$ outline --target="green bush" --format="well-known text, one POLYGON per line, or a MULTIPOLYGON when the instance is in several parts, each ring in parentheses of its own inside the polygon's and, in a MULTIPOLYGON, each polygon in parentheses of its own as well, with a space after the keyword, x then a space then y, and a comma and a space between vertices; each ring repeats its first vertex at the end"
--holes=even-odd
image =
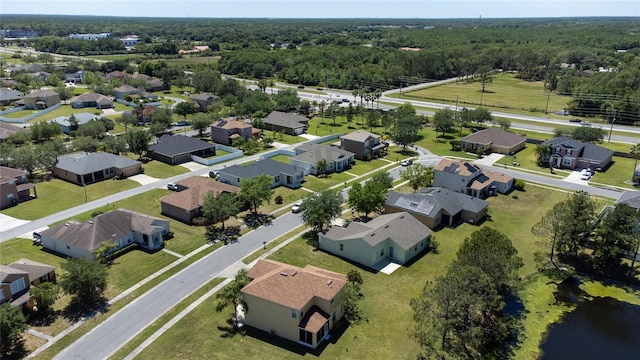
POLYGON ((516 190, 520 191, 524 191, 525 185, 525 181, 521 179, 517 179, 515 180, 515 184, 514 186, 516 190))
POLYGON ((279 196, 276 196, 275 200, 274 200, 276 204, 281 204, 283 203, 283 199, 282 196, 278 195, 279 196))

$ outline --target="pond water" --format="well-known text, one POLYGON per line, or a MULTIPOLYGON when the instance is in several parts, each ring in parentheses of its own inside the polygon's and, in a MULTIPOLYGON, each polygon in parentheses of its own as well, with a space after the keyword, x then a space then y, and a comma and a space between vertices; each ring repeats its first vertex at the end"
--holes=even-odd
POLYGON ((608 297, 583 297, 572 291, 562 291, 559 285, 559 290, 556 296, 557 301, 567 300, 577 303, 574 310, 564 315, 559 322, 554 324, 549 327, 546 340, 541 346, 542 354, 541 359, 547 360, 596 359, 635 360, 640 359, 640 306, 627 303, 608 297), (570 292, 575 296, 566 296, 570 292))

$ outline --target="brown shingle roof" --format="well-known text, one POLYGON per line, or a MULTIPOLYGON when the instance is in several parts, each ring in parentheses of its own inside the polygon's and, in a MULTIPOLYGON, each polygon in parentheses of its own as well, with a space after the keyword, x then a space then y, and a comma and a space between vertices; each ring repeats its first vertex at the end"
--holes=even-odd
POLYGON ((452 173, 455 173, 462 176, 470 176, 482 170, 476 165, 463 160, 456 160, 442 159, 439 164, 434 167, 434 171, 440 171, 452 173))
POLYGON ((224 192, 233 193, 237 193, 241 190, 238 187, 205 178, 203 177, 195 176, 193 177, 187 178, 178 182, 177 185, 187 188, 186 190, 167 195, 161 198, 161 202, 167 204, 186 210, 192 210, 198 208, 203 205, 205 197, 208 192, 212 191, 216 194, 224 192))
POLYGON ((237 129, 250 128, 253 126, 250 124, 248 124, 241 121, 225 119, 220 119, 212 124, 213 127, 227 129, 237 129))
POLYGON ((50 273, 56 269, 54 266, 48 265, 25 259, 21 259, 17 261, 8 266, 19 270, 24 271, 29 273, 29 281, 31 282, 50 273))
POLYGON ((315 297, 330 301, 341 291, 346 284, 348 278, 344 275, 308 265, 303 268, 299 268, 291 265, 265 259, 259 260, 249 272, 248 276, 254 280, 242 289, 243 293, 248 294, 294 309, 301 309, 315 297))
POLYGON ((513 147, 527 140, 524 136, 516 134, 496 128, 488 128, 471 134, 461 139, 461 141, 485 145, 492 144, 502 147, 513 147))

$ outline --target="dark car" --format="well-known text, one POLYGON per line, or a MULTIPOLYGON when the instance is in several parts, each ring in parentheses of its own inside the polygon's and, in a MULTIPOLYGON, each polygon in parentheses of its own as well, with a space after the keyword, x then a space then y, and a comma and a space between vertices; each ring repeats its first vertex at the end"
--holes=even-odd
POLYGON ((321 91, 324 90, 324 89, 320 87, 315 90, 321 91))
POLYGON ((209 175, 211 178, 218 179, 219 175, 219 171, 217 170, 213 170, 209 172, 209 175))
POLYGON ((579 123, 583 122, 582 121, 581 119, 575 118, 574 119, 570 119, 570 122, 579 123))
POLYGON ((306 87, 304 85, 300 85, 296 88, 300 89, 304 89, 306 87))
POLYGON ((343 98, 341 101, 344 103, 348 103, 351 101, 349 99, 343 98))
POLYGON ((188 126, 188 122, 186 121, 180 121, 176 123, 176 126, 188 126))

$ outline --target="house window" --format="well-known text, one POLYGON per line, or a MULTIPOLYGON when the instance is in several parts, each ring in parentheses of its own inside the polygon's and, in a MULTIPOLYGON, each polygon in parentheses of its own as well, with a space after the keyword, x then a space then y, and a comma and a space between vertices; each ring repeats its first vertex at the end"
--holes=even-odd
POLYGON ((291 309, 291 317, 293 318, 297 318, 297 310, 295 309, 291 309))
POLYGON ((299 329, 299 341, 311 345, 313 344, 313 333, 307 331, 303 329, 299 329))
POLYGON ((332 315, 332 319, 334 323, 336 320, 336 312, 334 311, 332 315))
POLYGON ((24 278, 21 278, 11 283, 10 286, 12 295, 17 293, 20 291, 25 289, 26 287, 25 283, 24 278))
POLYGON ((4 297, 4 292, 1 288, 0 291, 0 301, 4 300, 5 296, 4 297))
POLYGON ((380 256, 384 256, 384 249, 381 249, 380 256))
POLYGON ((344 247, 343 244, 340 244, 339 247, 340 251, 343 251, 344 247))
POLYGON ((568 149, 566 153, 566 155, 572 155, 572 151, 574 151, 572 149, 568 149))
POLYGON ((302 318, 304 316, 304 312, 302 309, 300 312, 300 317, 302 318))
POLYGON ((567 165, 567 166, 571 165, 571 163, 572 159, 568 158, 564 158, 563 161, 563 165, 567 165))

